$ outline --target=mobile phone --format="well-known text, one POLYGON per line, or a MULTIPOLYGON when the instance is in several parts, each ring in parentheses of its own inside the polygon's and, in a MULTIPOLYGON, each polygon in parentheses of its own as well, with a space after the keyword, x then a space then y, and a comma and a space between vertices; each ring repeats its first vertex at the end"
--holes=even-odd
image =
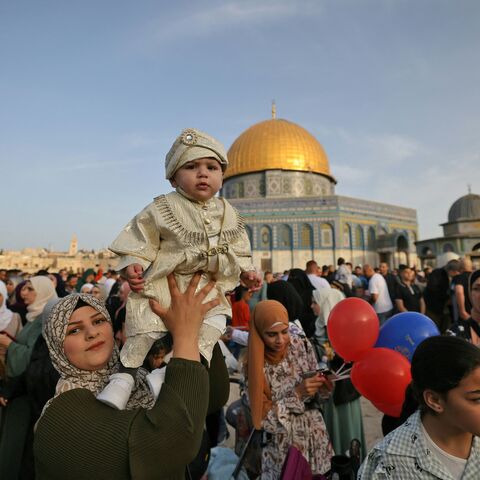
POLYGON ((323 376, 330 380, 335 377, 335 375, 333 371, 328 368, 318 369, 318 373, 322 374, 323 376))
POLYGON ((315 376, 319 373, 317 370, 310 370, 312 371, 303 372, 301 375, 303 379, 310 378, 314 377, 315 376))

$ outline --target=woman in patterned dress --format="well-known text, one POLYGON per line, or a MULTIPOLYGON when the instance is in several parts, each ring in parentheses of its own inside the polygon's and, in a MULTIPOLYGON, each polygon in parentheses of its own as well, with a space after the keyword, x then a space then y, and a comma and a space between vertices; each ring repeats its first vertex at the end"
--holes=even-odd
POLYGON ((326 394, 333 388, 326 378, 315 372, 317 365, 316 357, 308 340, 291 333, 289 327, 287 310, 278 301, 267 300, 258 303, 253 313, 250 330, 247 363, 247 377, 249 397, 254 427, 258 430, 262 429, 266 432, 269 439, 262 452, 262 479, 278 479, 289 447, 294 446, 300 450, 309 463, 313 473, 324 473, 330 469, 330 459, 334 454, 322 415, 314 405, 309 409, 309 403, 319 390, 326 394))

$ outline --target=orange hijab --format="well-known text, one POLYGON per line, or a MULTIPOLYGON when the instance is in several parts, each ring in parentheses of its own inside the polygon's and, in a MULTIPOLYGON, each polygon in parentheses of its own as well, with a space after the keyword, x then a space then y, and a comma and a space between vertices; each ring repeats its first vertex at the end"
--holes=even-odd
POLYGON ((288 312, 285 307, 280 303, 274 300, 266 300, 258 303, 253 312, 250 324, 250 331, 249 335, 247 368, 248 382, 248 389, 253 423, 255 429, 260 430, 262 420, 265 416, 272 406, 270 387, 264 376, 264 362, 271 364, 278 364, 285 358, 288 348, 288 343, 283 351, 273 351, 266 348, 262 338, 262 334, 278 324, 282 324, 287 328, 289 324, 288 312))

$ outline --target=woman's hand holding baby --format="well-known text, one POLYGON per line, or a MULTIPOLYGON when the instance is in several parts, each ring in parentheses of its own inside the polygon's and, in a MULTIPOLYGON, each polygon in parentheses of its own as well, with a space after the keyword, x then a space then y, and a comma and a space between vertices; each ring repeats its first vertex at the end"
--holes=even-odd
POLYGON ((196 273, 193 277, 186 291, 182 294, 179 290, 174 275, 170 274, 167 278, 171 296, 171 303, 168 309, 162 307, 159 303, 154 300, 150 300, 150 307, 154 313, 160 317, 171 334, 173 339, 173 357, 177 357, 196 361, 200 360, 198 345, 199 330, 202 325, 206 313, 220 303, 218 299, 214 299, 208 302, 204 303, 203 302, 208 294, 215 286, 215 282, 211 281, 196 293, 196 290, 201 278, 201 273, 196 273))
POLYGON ((143 268, 139 263, 135 263, 130 265, 126 269, 126 275, 127 281, 130 287, 133 292, 138 293, 142 291, 144 287, 143 268))

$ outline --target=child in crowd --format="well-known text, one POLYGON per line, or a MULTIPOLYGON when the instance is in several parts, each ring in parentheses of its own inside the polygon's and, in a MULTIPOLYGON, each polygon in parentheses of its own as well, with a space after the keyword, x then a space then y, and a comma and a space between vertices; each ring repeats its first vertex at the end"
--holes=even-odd
POLYGON ((405 423, 389 434, 369 453, 358 475, 359 480, 381 479, 422 480, 432 479, 451 480, 473 480, 480 477, 480 349, 460 338, 441 336, 436 336, 424 340, 417 348, 412 359, 412 382, 407 392, 407 397, 404 407, 404 413, 408 415, 407 409, 416 410, 405 423))
MULTIPOLYGON (((198 288, 205 286, 211 278, 216 280, 216 287, 204 301, 218 297, 221 304, 208 312, 200 332, 199 347, 201 355, 209 362, 215 345, 225 329, 227 315, 231 317, 231 307, 224 294, 235 288, 240 280, 248 288, 260 288, 261 280, 251 262, 250 244, 243 221, 238 212, 225 199, 215 196, 222 186, 223 175, 228 165, 226 152, 222 144, 207 134, 194 129, 187 129, 182 132, 166 155, 166 177, 176 190, 168 194, 159 196, 130 221, 110 247, 112 251, 120 256, 118 270, 123 270, 132 290, 127 303, 126 326, 126 342, 121 352, 121 361, 126 371, 139 367, 156 339, 161 338, 167 330, 160 318, 150 310, 149 302, 152 298, 167 308, 171 300, 166 276, 174 271, 179 290, 184 292, 195 272, 204 272, 198 288)), ((99 399, 121 409, 127 400, 133 381, 129 373, 118 373, 99 399)), ((150 375, 149 380, 154 391, 158 389, 150 375)))
POLYGON ((153 370, 165 367, 168 362, 172 348, 172 340, 170 334, 155 341, 147 355, 143 365, 145 369, 151 372, 153 370))

